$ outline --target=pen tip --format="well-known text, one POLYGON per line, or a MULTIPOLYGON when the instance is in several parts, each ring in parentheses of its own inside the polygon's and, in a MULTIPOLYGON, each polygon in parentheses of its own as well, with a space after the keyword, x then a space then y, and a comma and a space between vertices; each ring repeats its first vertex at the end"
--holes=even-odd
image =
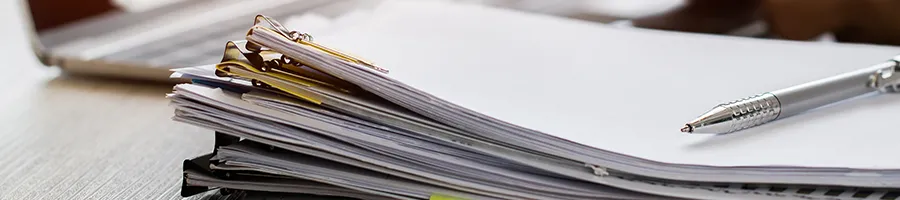
POLYGON ((680 129, 681 132, 686 133, 690 133, 694 130, 693 129, 690 125, 686 124, 685 126, 684 124, 684 127, 680 129))

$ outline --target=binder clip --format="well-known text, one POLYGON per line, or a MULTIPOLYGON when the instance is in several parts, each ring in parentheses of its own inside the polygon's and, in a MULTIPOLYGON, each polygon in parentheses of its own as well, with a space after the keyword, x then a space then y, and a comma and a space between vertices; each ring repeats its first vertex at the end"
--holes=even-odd
POLYGON ((893 59, 886 63, 887 67, 878 70, 873 74, 869 78, 868 86, 878 90, 878 91, 886 93, 900 93, 900 56, 893 57, 893 59))
POLYGON ((269 44, 259 44, 246 40, 227 42, 222 60, 216 66, 216 75, 222 77, 229 77, 248 81, 255 87, 279 94, 295 97, 316 104, 322 104, 323 95, 334 95, 338 93, 348 94, 353 96, 370 98, 375 96, 359 86, 326 72, 325 68, 314 66, 299 59, 292 58, 276 49, 285 50, 300 48, 322 53, 328 59, 332 58, 350 63, 354 63, 363 68, 373 69, 379 72, 388 73, 386 69, 378 67, 369 62, 312 42, 312 35, 288 30, 278 22, 264 15, 256 15, 253 27, 248 32, 248 40, 255 30, 257 35, 263 32, 271 37, 287 39, 280 41, 287 44, 279 44, 278 48, 271 48, 269 44))
POLYGON ((278 94, 295 97, 316 104, 321 104, 322 95, 311 91, 328 90, 354 95, 365 92, 364 90, 353 84, 324 73, 319 72, 314 69, 295 62, 284 61, 286 56, 270 50, 262 49, 255 51, 248 50, 252 44, 246 41, 228 41, 226 47, 222 61, 216 65, 216 76, 245 80, 251 83, 253 87, 278 94))
MULTIPOLYGON (((310 47, 333 56, 344 61, 355 63, 379 72, 387 74, 389 70, 375 65, 373 63, 359 58, 313 42, 313 37, 308 34, 290 30, 286 28, 276 20, 264 15, 256 15, 253 26, 248 33, 248 35, 252 35, 254 30, 259 29, 276 33, 281 36, 290 41, 292 41, 298 44, 310 47), (268 27, 264 25, 268 23, 268 27)), ((252 51, 261 51, 266 49, 258 44, 248 43, 247 48, 252 51)), ((290 59, 290 61, 295 61, 295 59, 290 59)))
MULTIPOLYGON (((230 67, 237 67, 248 70, 254 73, 266 74, 296 83, 309 87, 326 87, 346 93, 353 94, 363 90, 358 86, 327 74, 319 72, 307 66, 295 61, 280 53, 269 50, 259 50, 253 51, 249 50, 253 44, 246 41, 227 41, 222 61, 215 67, 217 68, 216 75, 223 77, 243 78, 248 79, 238 74, 231 72, 230 67)), ((256 79, 248 80, 255 86, 265 88, 272 88, 272 85, 256 79)))

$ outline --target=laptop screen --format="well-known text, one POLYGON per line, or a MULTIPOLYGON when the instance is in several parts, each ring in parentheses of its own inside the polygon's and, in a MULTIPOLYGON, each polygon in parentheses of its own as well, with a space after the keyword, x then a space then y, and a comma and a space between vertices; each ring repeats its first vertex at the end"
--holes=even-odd
POLYGON ((80 21, 105 14, 120 12, 141 12, 184 0, 70 0, 66 1, 50 0, 27 0, 28 7, 34 24, 34 28, 39 32, 58 27, 62 25, 80 21))

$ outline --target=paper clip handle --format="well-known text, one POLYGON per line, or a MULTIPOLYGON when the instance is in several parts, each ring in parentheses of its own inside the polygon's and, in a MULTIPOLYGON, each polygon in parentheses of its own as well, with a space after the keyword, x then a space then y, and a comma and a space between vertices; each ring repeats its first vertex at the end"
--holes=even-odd
POLYGON ((351 62, 364 65, 374 70, 384 73, 389 73, 389 69, 382 68, 377 66, 371 62, 359 58, 313 42, 313 37, 308 34, 289 30, 277 21, 265 15, 257 15, 254 22, 254 26, 261 22, 265 22, 272 28, 266 27, 262 27, 264 28, 277 33, 283 37, 300 44, 309 46, 321 51, 349 62, 351 62))

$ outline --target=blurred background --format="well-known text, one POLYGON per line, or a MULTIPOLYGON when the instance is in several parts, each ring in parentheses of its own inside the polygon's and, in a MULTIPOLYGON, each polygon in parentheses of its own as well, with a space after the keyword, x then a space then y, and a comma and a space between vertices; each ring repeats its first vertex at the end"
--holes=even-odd
MULTIPOLYGON (((638 17, 660 12, 684 4, 684 0, 446 0, 467 3, 481 4, 520 10, 560 16, 583 19, 600 22, 611 22, 618 19, 638 17)), ((184 0, 110 0, 112 4, 129 11, 142 11, 179 1, 186 1, 184 0)))
MULTIPOLYGON (((186 0, 80 0, 74 1, 24 0, 27 11, 26 24, 32 33, 32 45, 37 56, 44 65, 63 67, 66 73, 87 75, 158 81, 172 81, 168 76, 168 69, 216 63, 220 57, 222 41, 242 39, 252 15, 263 13, 285 23, 303 23, 303 30, 315 25, 327 26, 336 21, 344 21, 376 6, 385 0, 338 0, 334 1, 316 0, 282 0, 251 2, 232 1, 186 0)), ((483 5, 531 13, 604 23, 611 23, 650 15, 670 10, 686 2, 678 0, 443 0, 459 3, 483 5)))
MULTIPOLYGON (((304 21, 302 27, 329 24, 351 18, 377 5, 385 0, 282 0, 247 2, 243 1, 177 0, 79 0, 75 1, 25 0, 29 16, 25 18, 33 33, 32 45, 39 60, 45 65, 65 68, 68 73, 147 80, 168 81, 168 69, 214 63, 219 59, 221 41, 242 39, 249 23, 246 19, 262 12, 285 23, 293 23, 298 20, 304 21)), ((728 1, 710 0, 431 0, 483 5, 524 12, 611 25, 617 27, 654 29, 659 30, 802 41, 816 41, 896 45, 900 43, 900 0, 732 0, 728 1)))

